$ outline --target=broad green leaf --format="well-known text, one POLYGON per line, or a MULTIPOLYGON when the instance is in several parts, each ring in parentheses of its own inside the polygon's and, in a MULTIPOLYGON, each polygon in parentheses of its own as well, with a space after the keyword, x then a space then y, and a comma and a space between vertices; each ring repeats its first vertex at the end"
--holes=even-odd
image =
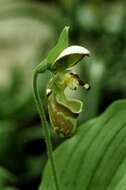
POLYGON ((61 33, 57 43, 55 47, 50 51, 48 55, 47 62, 51 65, 52 65, 58 56, 64 49, 68 47, 69 39, 68 40, 69 36, 69 27, 64 27, 63 31, 61 33))
MULTIPOLYGON (((80 126, 76 134, 71 138, 67 140, 55 151, 54 155, 57 171, 59 178, 60 190, 114 190, 126 190, 126 100, 119 100, 111 105, 101 116, 86 123, 80 126)), ((44 173, 41 185, 40 184, 39 190, 55 190, 54 181, 53 183, 49 167, 47 163, 44 173)))

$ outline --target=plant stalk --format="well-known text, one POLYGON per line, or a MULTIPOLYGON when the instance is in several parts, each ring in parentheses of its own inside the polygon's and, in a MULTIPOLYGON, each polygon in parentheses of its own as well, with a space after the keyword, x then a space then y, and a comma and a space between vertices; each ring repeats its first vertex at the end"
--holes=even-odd
POLYGON ((37 86, 37 79, 39 72, 38 74, 36 70, 35 69, 33 76, 33 90, 36 106, 40 116, 41 122, 42 128, 43 126, 45 139, 47 149, 48 159, 49 159, 52 172, 52 174, 55 185, 56 190, 60 190, 59 186, 58 179, 56 171, 55 163, 54 162, 53 153, 51 139, 50 132, 48 128, 48 123, 46 117, 45 110, 44 112, 44 107, 39 94, 37 86))

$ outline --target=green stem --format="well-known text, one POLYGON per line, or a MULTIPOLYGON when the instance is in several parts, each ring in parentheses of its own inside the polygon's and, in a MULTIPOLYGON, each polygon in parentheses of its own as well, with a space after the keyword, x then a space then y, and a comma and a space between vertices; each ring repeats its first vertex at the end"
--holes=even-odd
POLYGON ((51 168, 54 181, 56 190, 60 190, 59 186, 58 181, 56 170, 54 162, 52 147, 51 139, 50 134, 50 132, 48 128, 48 124, 45 113, 43 105, 41 100, 40 97, 37 86, 37 80, 38 74, 36 70, 34 71, 33 80, 33 90, 35 101, 40 117, 42 126, 44 130, 45 140, 47 148, 48 159, 50 160, 50 164, 51 168))

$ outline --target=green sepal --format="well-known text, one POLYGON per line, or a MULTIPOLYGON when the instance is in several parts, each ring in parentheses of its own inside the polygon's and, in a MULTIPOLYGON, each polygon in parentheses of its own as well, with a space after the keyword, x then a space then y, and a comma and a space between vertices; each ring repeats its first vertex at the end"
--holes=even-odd
POLYGON ((44 59, 44 60, 40 62, 41 63, 37 65, 35 69, 36 74, 37 73, 41 73, 45 72, 48 68, 47 59, 44 59))
POLYGON ((40 62, 41 63, 37 65, 35 69, 35 72, 39 73, 43 73, 44 72, 48 69, 52 70, 51 69, 51 67, 54 63, 56 59, 63 50, 68 47, 68 43, 69 39, 68 41, 69 35, 69 27, 66 26, 61 33, 57 43, 55 47, 51 49, 47 57, 47 58, 40 62))
POLYGON ((49 53, 47 59, 47 61, 50 66, 51 67, 53 63, 54 63, 56 59, 63 50, 68 47, 69 43, 69 27, 67 26, 66 25, 60 35, 60 36, 56 45, 49 53))

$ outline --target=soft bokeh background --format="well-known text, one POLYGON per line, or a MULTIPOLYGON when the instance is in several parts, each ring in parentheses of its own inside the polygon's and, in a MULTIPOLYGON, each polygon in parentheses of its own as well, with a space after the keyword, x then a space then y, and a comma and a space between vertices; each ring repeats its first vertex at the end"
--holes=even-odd
MULTIPOLYGON (((84 92, 81 88, 78 93, 84 104, 84 109, 79 121, 81 123, 102 113, 114 100, 119 99, 126 98, 126 50, 125 46, 126 42, 126 5, 125 0, 108 1, 102 0, 92 0, 88 1, 78 0, 44 0, 0 0, 0 190, 24 190, 28 189, 33 190, 37 190, 41 177, 42 172, 47 159, 46 150, 39 119, 34 102, 32 92, 32 71, 35 65, 45 58, 50 48, 53 47, 62 29, 66 25, 70 25, 70 34, 71 44, 78 44, 88 48, 91 52, 91 57, 84 60, 80 63, 80 67, 77 69, 82 79, 89 81, 92 87, 90 92, 84 92)), ((48 78, 47 73, 40 77, 39 85, 41 94, 43 94, 46 82, 48 78)), ((53 140, 55 148, 61 143, 61 139, 53 140)))

